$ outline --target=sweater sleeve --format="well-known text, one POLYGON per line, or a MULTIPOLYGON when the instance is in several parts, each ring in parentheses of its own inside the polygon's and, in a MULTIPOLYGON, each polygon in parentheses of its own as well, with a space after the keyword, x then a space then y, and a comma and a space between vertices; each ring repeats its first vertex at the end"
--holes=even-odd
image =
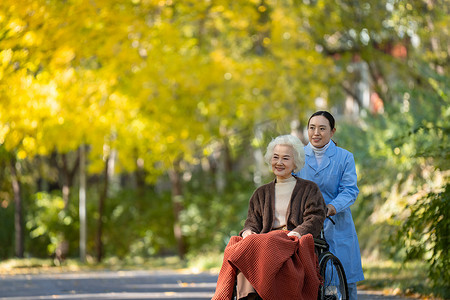
POLYGON ((261 194, 261 187, 254 192, 249 201, 248 211, 246 220, 244 226, 244 228, 240 231, 239 235, 242 236, 242 233, 247 230, 250 230, 256 233, 260 233, 262 228, 262 214, 260 202, 261 194))
POLYGON ((304 235, 309 233, 316 237, 319 235, 321 230, 323 226, 326 215, 326 207, 325 202, 321 193, 317 185, 310 181, 308 186, 301 195, 297 195, 296 197, 300 197, 303 204, 303 214, 302 216, 303 222, 293 230, 303 236, 304 235))

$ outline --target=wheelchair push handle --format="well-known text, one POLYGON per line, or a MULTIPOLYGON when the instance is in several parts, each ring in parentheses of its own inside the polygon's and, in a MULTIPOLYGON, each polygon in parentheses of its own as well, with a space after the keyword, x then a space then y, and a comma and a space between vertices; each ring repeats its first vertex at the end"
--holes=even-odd
POLYGON ((327 214, 326 218, 330 220, 333 224, 333 225, 337 224, 335 222, 331 217, 332 216, 328 216, 328 207, 326 207, 326 216, 327 214))
POLYGON ((333 224, 334 226, 336 224, 334 220, 329 216, 325 217, 330 220, 333 224))

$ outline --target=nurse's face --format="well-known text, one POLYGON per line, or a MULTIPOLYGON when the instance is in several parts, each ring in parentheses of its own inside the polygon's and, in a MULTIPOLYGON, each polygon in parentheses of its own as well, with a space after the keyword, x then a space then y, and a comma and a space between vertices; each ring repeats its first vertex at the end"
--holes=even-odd
POLYGON ((311 118, 308 127, 308 137, 310 142, 313 146, 317 148, 321 148, 325 146, 330 140, 334 133, 336 129, 335 128, 331 129, 330 123, 326 117, 319 115, 320 116, 315 116, 311 118))
POLYGON ((274 148, 274 152, 271 161, 272 170, 278 179, 287 179, 292 176, 291 174, 295 168, 294 155, 294 151, 292 146, 284 145, 276 145, 274 148))

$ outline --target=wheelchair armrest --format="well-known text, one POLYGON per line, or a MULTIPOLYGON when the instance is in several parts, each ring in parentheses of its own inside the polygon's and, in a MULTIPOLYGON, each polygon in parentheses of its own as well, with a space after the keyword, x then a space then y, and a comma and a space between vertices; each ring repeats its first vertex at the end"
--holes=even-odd
POLYGON ((327 242, 323 239, 318 238, 314 238, 314 243, 315 247, 317 247, 321 249, 328 250, 329 248, 329 246, 327 242))

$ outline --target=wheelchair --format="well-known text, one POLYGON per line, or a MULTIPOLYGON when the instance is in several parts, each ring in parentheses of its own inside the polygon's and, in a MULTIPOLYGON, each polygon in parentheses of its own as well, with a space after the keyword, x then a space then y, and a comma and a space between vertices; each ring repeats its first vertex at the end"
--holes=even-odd
MULTIPOLYGON (((344 269, 342 264, 336 256, 329 251, 329 244, 325 241, 324 231, 322 230, 319 238, 314 238, 314 243, 317 255, 318 255, 319 269, 319 273, 321 277, 321 284, 319 287, 318 296, 317 300, 348 300, 349 298, 348 287, 344 269)), ((232 300, 237 300, 236 291, 236 282, 235 282, 232 300)), ((329 217, 327 217, 334 225, 336 223, 329 217)), ((257 299, 261 299, 258 294, 257 299)))
MULTIPOLYGON (((318 300, 348 300, 349 298, 348 287, 344 269, 342 264, 336 256, 329 251, 329 246, 325 239, 323 230, 322 230, 319 238, 314 239, 315 248, 318 254, 319 268, 319 273, 323 282, 319 287, 318 300)), ((327 218, 335 225, 335 221, 328 217, 327 218)))

